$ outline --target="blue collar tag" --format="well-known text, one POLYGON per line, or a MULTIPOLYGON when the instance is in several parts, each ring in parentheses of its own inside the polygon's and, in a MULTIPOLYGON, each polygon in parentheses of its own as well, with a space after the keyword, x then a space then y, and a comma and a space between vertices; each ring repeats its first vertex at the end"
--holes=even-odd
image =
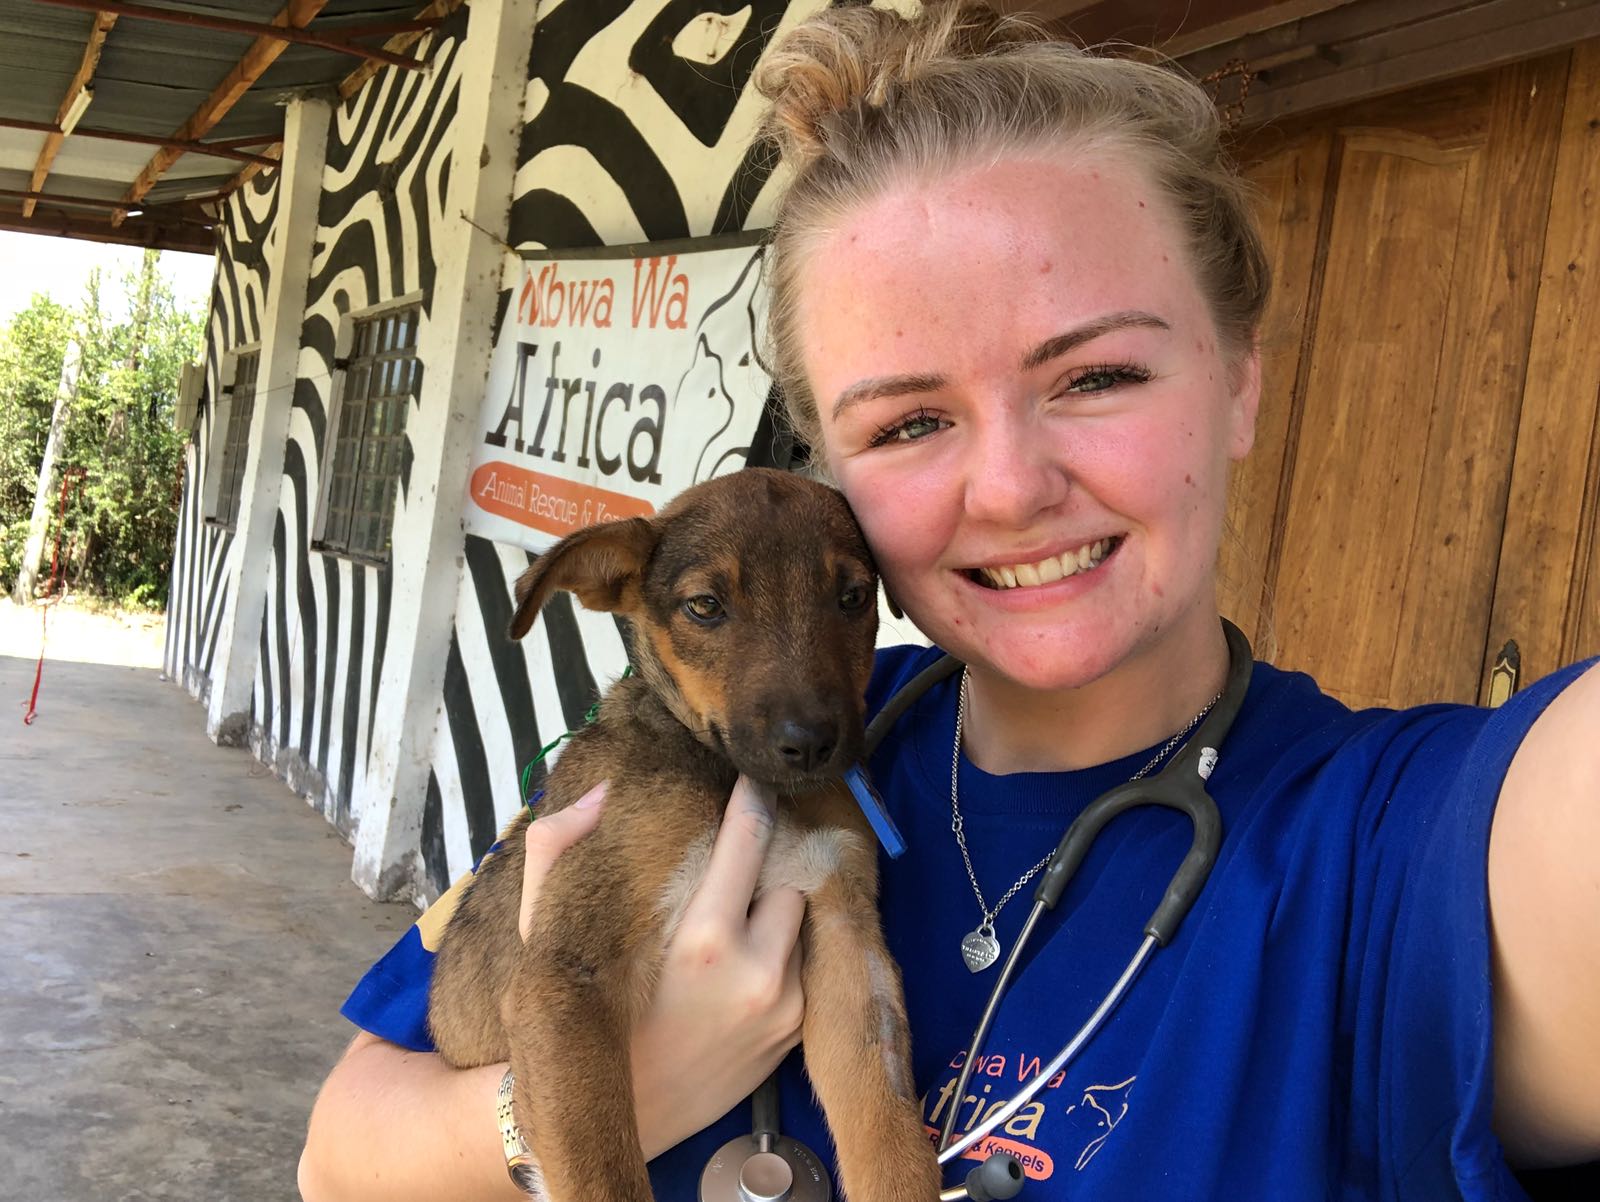
POLYGON ((858 764, 851 767, 844 774, 844 779, 884 849, 890 858, 899 858, 905 851, 907 846, 904 838, 890 817, 881 799, 868 778, 864 769, 858 764))

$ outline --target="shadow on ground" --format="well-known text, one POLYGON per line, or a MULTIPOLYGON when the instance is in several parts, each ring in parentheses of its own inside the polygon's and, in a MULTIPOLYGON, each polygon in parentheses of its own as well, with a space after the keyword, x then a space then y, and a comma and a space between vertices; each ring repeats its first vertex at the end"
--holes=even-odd
POLYGON ((205 738, 200 707, 152 669, 47 661, 35 725, 21 722, 35 661, 0 655, 0 1133, 0 1200, 30 1202, 169 1199, 260 1202, 296 1199, 295 1167, 305 1122, 319 1082, 353 1032, 336 1009, 358 976, 416 916, 412 907, 371 903, 349 880, 351 850, 324 821, 242 750, 217 748, 205 738))

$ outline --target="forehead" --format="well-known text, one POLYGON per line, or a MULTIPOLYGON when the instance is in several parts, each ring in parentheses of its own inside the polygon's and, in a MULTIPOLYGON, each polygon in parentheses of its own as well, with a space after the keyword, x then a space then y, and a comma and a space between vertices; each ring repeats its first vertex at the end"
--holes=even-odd
POLYGON ((959 370, 961 356, 987 350, 1014 364, 1022 350, 1107 312, 1141 310, 1156 313, 1176 328, 1210 320, 1196 289, 1170 203, 1144 171, 1103 153, 1004 159, 928 179, 909 180, 854 210, 809 248, 799 274, 799 327, 808 370, 820 396, 827 396, 839 376, 959 370))

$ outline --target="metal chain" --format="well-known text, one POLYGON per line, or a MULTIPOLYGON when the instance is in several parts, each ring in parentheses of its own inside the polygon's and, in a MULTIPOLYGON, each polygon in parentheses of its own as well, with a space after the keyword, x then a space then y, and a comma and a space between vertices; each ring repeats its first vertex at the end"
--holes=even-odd
MULTIPOLYGON (((964 832, 964 820, 958 805, 958 774, 961 742, 968 691, 967 669, 963 668, 959 688, 951 773, 952 832, 955 836, 976 899, 983 917, 980 929, 991 929, 998 914, 1017 892, 1046 867, 1054 853, 1054 849, 1033 866, 1002 895, 992 910, 987 907, 971 860, 964 832)), ((1221 696, 1220 692, 1158 751, 1150 761, 1130 778, 1129 782, 1143 778, 1163 760, 1205 717, 1221 696)))

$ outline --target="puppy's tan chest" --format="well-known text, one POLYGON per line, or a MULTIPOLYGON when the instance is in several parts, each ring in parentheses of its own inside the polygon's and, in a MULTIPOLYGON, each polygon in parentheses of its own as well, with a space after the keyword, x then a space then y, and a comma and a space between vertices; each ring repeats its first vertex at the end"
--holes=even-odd
MULTIPOLYGON (((830 878, 840 871, 860 871, 863 856, 871 852, 860 833, 833 826, 817 827, 801 823, 789 814, 780 813, 756 888, 756 896, 777 888, 794 888, 808 895, 818 892, 830 878)), ((670 941, 709 866, 715 832, 707 832, 692 842, 662 892, 655 909, 662 917, 663 942, 670 941)))

